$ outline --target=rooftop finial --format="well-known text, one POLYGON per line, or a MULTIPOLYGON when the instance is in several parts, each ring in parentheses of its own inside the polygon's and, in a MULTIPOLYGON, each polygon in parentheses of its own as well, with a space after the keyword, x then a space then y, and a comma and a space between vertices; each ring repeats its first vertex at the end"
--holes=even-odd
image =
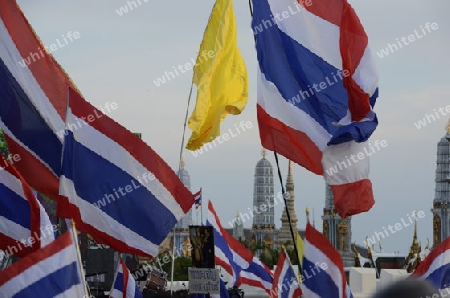
POLYGON ((446 126, 447 133, 449 133, 450 135, 450 118, 446 126))
POLYGON ((293 171, 292 172, 293 164, 291 160, 289 160, 289 170, 288 174, 291 175, 292 175, 293 171))
POLYGON ((263 148, 261 152, 261 154, 263 158, 264 160, 266 155, 266 150, 263 148))

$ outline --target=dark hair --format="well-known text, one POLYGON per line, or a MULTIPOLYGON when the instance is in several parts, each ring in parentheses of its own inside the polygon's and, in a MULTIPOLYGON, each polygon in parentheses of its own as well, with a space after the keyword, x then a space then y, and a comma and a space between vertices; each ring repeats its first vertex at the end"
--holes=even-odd
POLYGON ((424 280, 420 280, 415 278, 407 278, 407 279, 394 283, 386 288, 375 294, 372 298, 425 298, 429 297, 430 298, 437 294, 437 297, 441 297, 438 290, 429 282, 424 280))

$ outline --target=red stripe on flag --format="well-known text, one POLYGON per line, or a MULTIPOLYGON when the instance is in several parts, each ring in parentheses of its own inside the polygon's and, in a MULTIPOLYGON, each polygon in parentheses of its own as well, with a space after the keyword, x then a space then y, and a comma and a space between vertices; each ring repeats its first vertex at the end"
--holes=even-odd
POLYGON ((22 259, 15 263, 6 270, 0 271, 0 286, 4 285, 5 283, 24 272, 26 270, 35 265, 41 261, 51 256, 56 254, 72 244, 72 237, 70 232, 66 232, 55 240, 55 241, 34 253, 30 254, 27 258, 22 259))
POLYGON ((372 189, 372 182, 368 179, 364 179, 356 182, 339 185, 330 185, 334 195, 334 202, 335 208, 341 217, 345 218, 349 216, 369 211, 375 202, 372 189))
POLYGON ((16 169, 20 172, 22 176, 27 178, 28 184, 33 186, 37 191, 53 199, 59 197, 59 177, 57 177, 39 160, 23 147, 8 136, 9 135, 4 134, 9 150, 11 154, 20 156, 20 160, 13 164, 16 169))
POLYGON ((327 256, 330 261, 334 263, 334 264, 338 269, 342 278, 342 286, 341 284, 342 297, 346 297, 345 293, 346 285, 345 272, 344 274, 343 264, 342 260, 338 252, 328 240, 311 225, 308 220, 306 227, 305 236, 305 240, 315 247, 327 256))
POLYGON ((122 259, 120 259, 120 266, 122 266, 123 279, 123 283, 122 288, 123 298, 127 298, 127 287, 129 278, 129 274, 128 269, 122 259))
POLYGON ((76 223, 77 230, 88 233, 94 238, 96 242, 100 244, 104 244, 108 243, 110 246, 115 248, 119 251, 126 251, 131 254, 135 254, 140 256, 147 257, 154 259, 154 257, 144 252, 133 247, 131 247, 127 244, 114 238, 90 225, 83 222, 78 207, 70 203, 66 197, 60 196, 57 206, 57 216, 65 218, 72 218, 76 223))
POLYGON ((124 148, 139 162, 147 169, 166 187, 185 213, 189 211, 194 203, 194 195, 185 187, 176 174, 164 160, 149 146, 143 141, 124 127, 110 118, 106 116, 100 111, 82 98, 78 93, 71 89, 69 90, 70 104, 73 114, 79 118, 85 119, 88 124, 124 148))
POLYGON ((371 109, 369 100, 370 96, 363 91, 358 84, 354 81, 352 77, 360 62, 368 45, 368 38, 360 21, 356 13, 350 4, 345 0, 333 0, 309 1, 307 6, 304 0, 298 0, 299 4, 303 6, 306 10, 331 23, 334 24, 340 28, 340 51, 342 58, 342 70, 348 70, 350 75, 344 78, 344 86, 348 89, 349 103, 349 107, 352 117, 352 121, 359 121, 363 119, 371 109))
POLYGON ((321 161, 322 157, 322 153, 319 149, 305 133, 292 129, 277 119, 273 118, 259 105, 257 105, 257 113, 259 128, 261 142, 263 147, 267 149, 278 153, 318 175, 323 175, 323 169, 321 161))
POLYGON ((33 60, 28 67, 44 92, 57 111, 59 115, 64 121, 67 101, 67 85, 74 87, 72 83, 60 65, 45 51, 45 47, 37 37, 25 17, 23 13, 18 6, 15 1, 7 0, 2 0, 0 3, 0 16, 4 23, 9 33, 17 47, 23 59, 30 58, 31 53, 36 54, 41 58, 33 60))

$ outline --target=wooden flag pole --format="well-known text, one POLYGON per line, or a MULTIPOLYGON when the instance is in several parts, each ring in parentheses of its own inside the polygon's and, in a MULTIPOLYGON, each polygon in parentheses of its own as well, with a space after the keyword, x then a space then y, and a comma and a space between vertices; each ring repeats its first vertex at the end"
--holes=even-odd
MULTIPOLYGON (((82 277, 82 281, 84 286, 85 293, 85 297, 91 297, 87 288, 85 276, 83 267, 82 262, 81 254, 78 242, 77 231, 75 225, 75 223, 73 219, 71 219, 71 224, 70 227, 66 220, 66 223, 67 227, 72 236, 72 239, 76 248, 78 258, 80 267, 80 272, 82 277)), ((97 288, 97 295, 98 293, 98 286, 97 288)))

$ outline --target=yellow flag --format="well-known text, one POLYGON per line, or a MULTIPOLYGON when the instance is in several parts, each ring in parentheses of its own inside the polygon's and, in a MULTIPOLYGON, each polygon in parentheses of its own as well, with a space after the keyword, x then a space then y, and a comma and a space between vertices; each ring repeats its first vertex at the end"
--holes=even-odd
MULTIPOLYGON (((296 246, 297 246, 299 262, 300 263, 299 270, 303 265, 303 257, 304 247, 304 243, 300 235, 297 232, 296 246)), ((300 273, 300 270, 299 271, 300 273)))
POLYGON ((214 6, 202 41, 194 70, 193 81, 197 86, 197 100, 195 108, 189 119, 188 126, 193 131, 186 148, 190 150, 195 150, 199 148, 205 143, 210 142, 220 135, 220 122, 229 114, 239 115, 245 107, 248 100, 248 85, 247 70, 243 59, 237 46, 236 25, 232 0, 217 0, 214 6))

